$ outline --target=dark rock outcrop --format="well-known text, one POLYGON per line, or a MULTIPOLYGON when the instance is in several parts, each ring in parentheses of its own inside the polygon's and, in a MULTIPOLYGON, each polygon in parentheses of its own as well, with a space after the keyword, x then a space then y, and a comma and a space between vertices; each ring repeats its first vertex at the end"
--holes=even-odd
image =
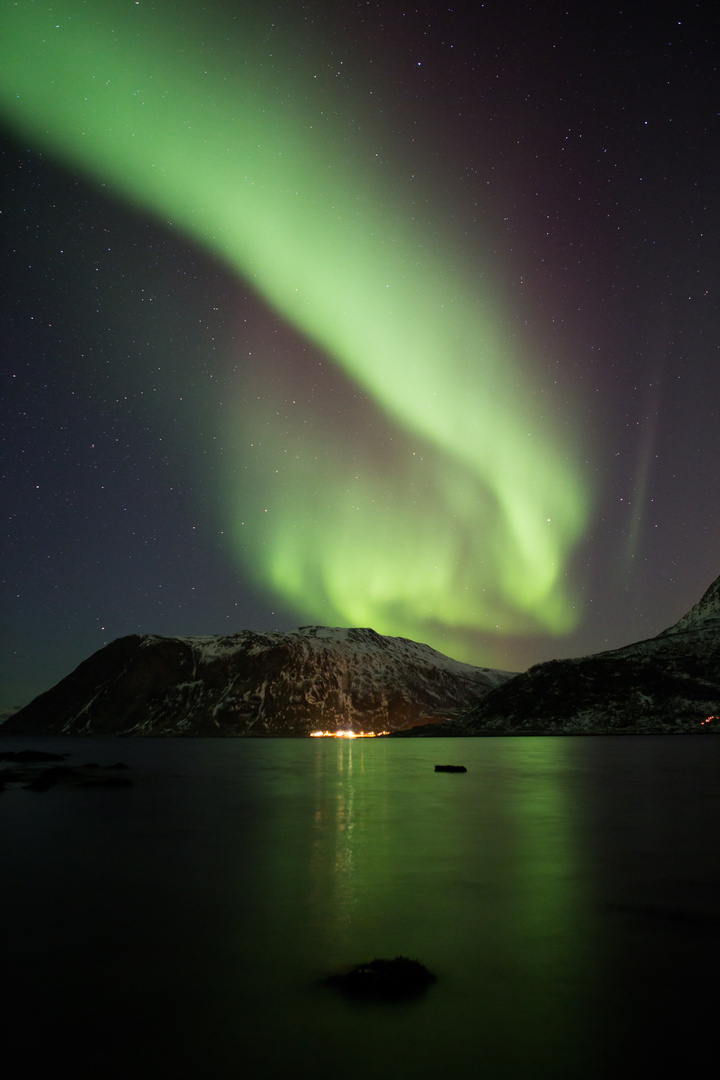
POLYGON ((316 730, 391 731, 417 725, 440 722, 461 712, 512 675, 455 661, 426 646, 401 638, 384 637, 369 629, 337 629, 305 627, 290 633, 258 633, 246 631, 230 636, 174 638, 134 635, 118 639, 90 657, 62 681, 8 719, 1 729, 6 734, 169 735, 235 736, 307 735, 316 730))
POLYGON ((45 754, 35 751, 21 751, 14 754, 10 752, 0 754, 0 759, 13 762, 10 767, 0 769, 0 792, 8 787, 20 786, 31 791, 43 793, 57 786, 81 788, 133 787, 133 782, 128 777, 118 775, 118 770, 125 770, 130 767, 120 762, 106 768, 95 763, 87 763, 80 766, 48 764, 49 761, 59 761, 63 759, 59 755, 45 754))
POLYGON ((436 976, 418 961, 399 956, 391 960, 375 959, 367 963, 357 965, 345 973, 332 976, 325 981, 348 996, 366 1000, 399 1000, 421 995, 436 980, 436 976))
POLYGON ((0 761, 5 761, 24 764, 29 763, 34 763, 59 762, 63 761, 67 754, 60 755, 48 752, 35 750, 24 750, 20 751, 10 751, 0 752, 0 761))

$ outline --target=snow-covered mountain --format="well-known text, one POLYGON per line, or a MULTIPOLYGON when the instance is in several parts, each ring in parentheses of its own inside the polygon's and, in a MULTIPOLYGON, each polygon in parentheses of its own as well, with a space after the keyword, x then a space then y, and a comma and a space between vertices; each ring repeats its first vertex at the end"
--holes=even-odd
POLYGON ((672 626, 660 634, 660 638, 681 633, 696 631, 720 631, 720 576, 709 587, 698 602, 672 626))
POLYGON ((576 659, 554 660, 536 665, 488 695, 461 717, 458 725, 463 734, 478 735, 493 733, 647 733, 720 731, 720 577, 689 612, 656 637, 614 650, 576 659))
POLYGON ((511 673, 476 667, 450 659, 428 646, 400 638, 384 637, 369 629, 335 629, 312 626, 288 633, 241 632, 234 635, 178 638, 139 634, 118 639, 91 656, 62 681, 8 719, 1 730, 8 734, 167 735, 307 735, 316 730, 390 731, 440 721, 457 714, 511 677, 511 673))

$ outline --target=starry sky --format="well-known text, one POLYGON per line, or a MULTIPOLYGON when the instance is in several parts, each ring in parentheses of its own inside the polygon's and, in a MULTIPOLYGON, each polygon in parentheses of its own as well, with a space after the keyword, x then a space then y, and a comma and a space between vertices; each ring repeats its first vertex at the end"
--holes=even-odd
POLYGON ((422 641, 460 660, 517 671, 542 660, 613 648, 660 632, 693 605, 718 573, 720 345, 718 310, 719 17, 702 4, 631 5, 531 3, 221 2, 39 0, 3 6, 0 16, 1 219, 3 228, 2 391, 1 709, 24 705, 109 641, 128 633, 180 635, 292 629, 300 625, 365 626, 422 641))

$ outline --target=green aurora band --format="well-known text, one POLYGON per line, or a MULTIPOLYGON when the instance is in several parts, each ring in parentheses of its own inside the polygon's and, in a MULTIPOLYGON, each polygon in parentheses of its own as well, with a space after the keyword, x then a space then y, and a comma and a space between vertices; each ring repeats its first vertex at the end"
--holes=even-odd
POLYGON ((507 313, 482 274, 435 224, 419 223, 417 205, 405 206, 354 125, 326 106, 332 91, 289 55, 269 60, 250 25, 245 42, 229 44, 205 18, 168 6, 112 2, 61 2, 5 5, 0 26, 0 109, 11 128, 166 223, 171 223, 231 265, 278 313, 331 358, 397 434, 385 470, 375 454, 344 443, 318 413, 317 424, 277 425, 275 405, 241 411, 233 439, 244 456, 255 431, 263 431, 262 453, 233 492, 236 541, 256 578, 308 617, 336 624, 373 626, 382 633, 402 634, 476 661, 480 636, 568 632, 578 616, 566 591, 566 563, 584 528, 589 508, 575 449, 553 429, 548 391, 512 351, 507 313))

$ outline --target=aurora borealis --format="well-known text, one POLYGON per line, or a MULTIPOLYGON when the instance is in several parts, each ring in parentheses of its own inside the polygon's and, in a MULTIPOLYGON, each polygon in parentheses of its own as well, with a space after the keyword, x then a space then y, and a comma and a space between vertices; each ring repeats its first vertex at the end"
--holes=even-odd
MULTIPOLYGON (((325 350, 423 450, 424 468, 374 476, 333 455, 318 476, 321 431, 302 438, 291 460, 279 462, 284 478, 269 491, 270 460, 249 500, 259 505, 244 548, 262 580, 310 617, 353 625, 382 625, 392 634, 420 637, 493 629, 500 621, 509 633, 540 627, 566 631, 573 624, 561 577, 567 555, 585 525, 586 501, 579 472, 533 408, 521 361, 514 357, 481 274, 466 280, 453 267, 452 254, 412 225, 412 213, 375 179, 353 143, 343 152, 341 120, 334 137, 312 131, 317 109, 286 105, 303 73, 273 94, 262 87, 261 75, 240 51, 241 79, 212 68, 188 30, 165 43, 126 5, 96 13, 81 4, 17 10, 17 36, 5 35, 5 97, 20 125, 38 141, 181 228, 241 272, 279 312, 325 350)), ((231 512, 248 518, 245 492, 231 512)), ((270 436, 275 448, 288 435, 278 431, 270 436)))
MULTIPOLYGON (((640 637, 670 623, 716 572, 710 551, 670 583, 668 606, 653 598, 642 612, 631 598, 684 558, 677 528, 653 537, 663 478, 655 465, 663 439, 678 447, 687 412, 658 421, 673 379, 698 378, 706 408, 710 308, 705 283, 712 222, 693 224, 702 251, 685 265, 676 255, 698 186, 683 161, 682 103, 667 94, 677 113, 635 162, 636 143, 666 99, 614 84, 616 35, 640 47, 641 27, 599 26, 595 42, 568 16, 513 32, 512 12, 401 10, 388 4, 326 5, 209 4, 201 13, 160 3, 66 1, 5 6, 0 29, 0 108, 14 161, 54 176, 71 221, 81 222, 89 198, 115 246, 95 248, 103 328, 86 322, 87 280, 77 228, 63 241, 62 258, 76 244, 74 285, 55 277, 58 254, 47 236, 42 288, 9 308, 17 324, 23 386, 42 377, 21 324, 40 301, 82 326, 85 351, 56 349, 66 378, 83 384, 82 447, 66 451, 56 484, 73 486, 60 517, 84 551, 39 569, 48 588, 67 594, 70 577, 82 580, 77 661, 106 640, 135 630, 183 634, 316 623, 363 626, 425 642, 456 658, 509 668, 574 650, 573 640, 604 647, 613 603, 629 596, 640 637), (96 500, 96 550, 78 522, 93 520, 76 491, 85 454, 107 444, 119 423, 128 455, 105 465, 112 486, 138 476, 123 513, 181 521, 178 491, 192 489, 192 543, 153 534, 149 564, 147 526, 126 530, 113 556, 116 503, 96 500), (673 310, 692 266, 692 294, 703 299, 695 323, 673 310), (173 484, 163 484, 170 400, 174 405, 173 484), (557 49, 576 66, 561 87, 550 61, 557 49), (164 585, 161 625, 151 625, 150 595, 164 585), (192 296, 175 284, 184 260, 198 284, 192 296), (115 567, 103 597, 102 562, 115 567), (655 152, 665 161, 664 180, 650 163, 655 152), (151 277, 156 313, 146 323, 151 277), (677 222, 661 195, 674 196, 677 222)), ((8 600, 30 627, 32 519, 49 511, 34 501, 10 536, 8 600)), ((37 501, 30 475, 59 455, 46 430, 29 469, 28 433, 18 424, 18 498, 37 501)), ((22 244, 23 213, 49 199, 25 192, 11 174, 7 206, 22 244)), ((661 514, 671 521, 683 484, 676 477, 661 514)), ((33 430, 38 389, 28 389, 23 412, 33 430)), ((70 631, 66 601, 49 617, 70 631)))

